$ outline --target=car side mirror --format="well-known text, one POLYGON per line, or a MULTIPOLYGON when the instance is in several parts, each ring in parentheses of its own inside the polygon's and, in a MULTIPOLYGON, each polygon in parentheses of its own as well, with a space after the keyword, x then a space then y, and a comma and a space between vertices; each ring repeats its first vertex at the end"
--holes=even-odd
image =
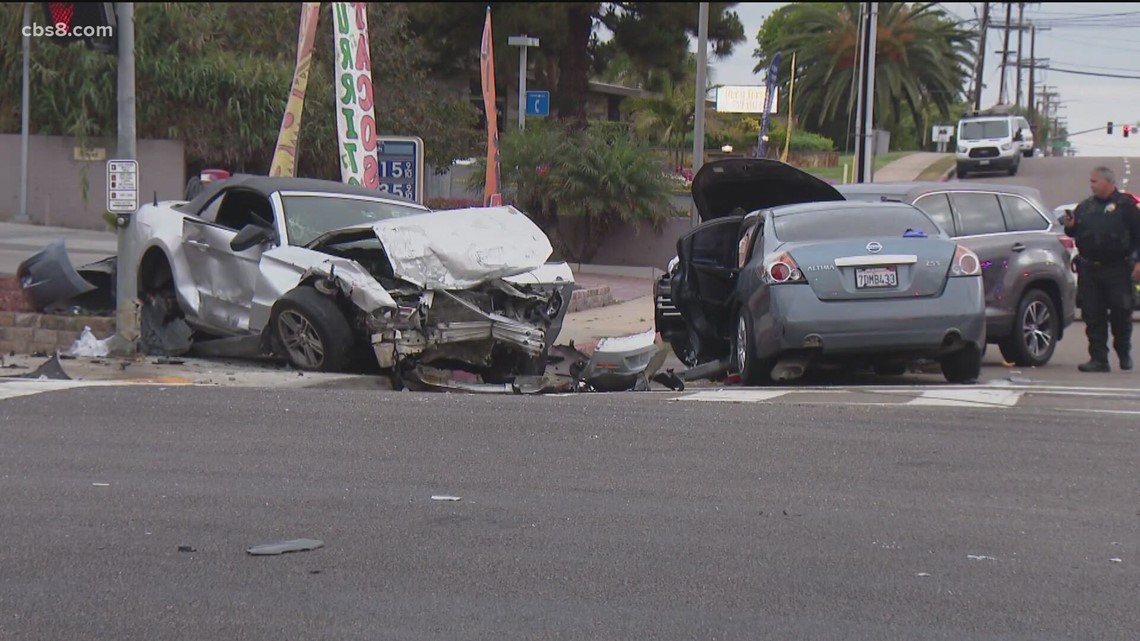
POLYGON ((1018 130, 1014 138, 1015 141, 1019 141, 1019 142, 1024 140, 1023 134, 1023 130, 1018 130))
POLYGON ((276 235, 272 229, 262 226, 253 224, 249 224, 242 228, 231 241, 230 246, 233 251, 238 252, 244 251, 263 243, 275 240, 276 235))

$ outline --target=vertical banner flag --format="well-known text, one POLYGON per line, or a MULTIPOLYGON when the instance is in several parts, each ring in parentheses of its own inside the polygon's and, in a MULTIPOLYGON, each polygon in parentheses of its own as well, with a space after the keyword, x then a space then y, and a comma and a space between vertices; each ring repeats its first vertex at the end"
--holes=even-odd
POLYGON ((374 99, 366 11, 367 3, 353 3, 333 2, 335 41, 335 61, 338 135, 342 182, 379 189, 376 122, 374 115, 374 99))
POLYGON ((304 2, 302 6, 298 43, 297 59, 291 89, 271 164, 270 175, 290 177, 295 175, 298 140, 304 100, 311 67, 311 63, 319 17, 320 2, 304 2))
POLYGON ((788 96, 787 123, 784 148, 781 157, 781 162, 787 162, 790 148, 790 140, 792 136, 793 117, 794 84, 796 76, 796 53, 793 51, 791 66, 791 75, 788 96))
POLYGON ((497 206, 502 205, 499 143, 496 104, 495 81, 490 7, 488 5, 480 52, 480 61, 483 97, 487 123, 487 164, 484 195, 484 206, 497 206))
POLYGON ((770 115, 774 94, 776 90, 776 82, 778 74, 778 69, 781 58, 781 53, 777 52, 774 56, 768 71, 766 87, 766 92, 761 122, 761 127, 756 152, 756 158, 763 158, 767 156, 768 140, 768 134, 770 122, 770 115))

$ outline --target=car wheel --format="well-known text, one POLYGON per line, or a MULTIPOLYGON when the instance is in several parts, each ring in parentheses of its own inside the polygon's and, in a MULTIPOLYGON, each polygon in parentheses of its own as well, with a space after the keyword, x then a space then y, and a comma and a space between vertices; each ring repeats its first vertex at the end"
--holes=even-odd
POLYGON ((1036 367, 1045 365, 1051 358, 1056 346, 1056 338, 1059 332, 1059 318, 1053 301, 1043 290, 1031 289, 1024 295, 1019 303, 1012 333, 999 344, 1003 358, 1022 367, 1036 367))
POLYGON ((962 166, 960 165, 956 167, 956 177, 959 179, 964 179, 968 176, 968 171, 962 166))
POLYGON ((754 327, 750 313, 746 308, 741 308, 737 315, 736 329, 733 335, 731 361, 733 368, 740 374, 743 384, 747 386, 753 386, 772 382, 770 372, 774 364, 766 359, 760 359, 756 357, 754 327))
POLYGON ((275 306, 271 318, 270 326, 274 342, 293 366, 300 370, 332 372, 345 370, 351 360, 354 338, 348 321, 332 299, 311 287, 303 286, 295 289, 284 295, 275 306))
POLYGON ((976 382, 980 375, 982 359, 981 350, 973 345, 969 345, 964 348, 943 357, 940 362, 942 372, 947 381, 951 383, 969 383, 976 382))
POLYGON ((1015 176, 1018 172, 1019 167, 1019 163, 1015 163, 1008 171, 1009 175, 1011 176, 1015 176))

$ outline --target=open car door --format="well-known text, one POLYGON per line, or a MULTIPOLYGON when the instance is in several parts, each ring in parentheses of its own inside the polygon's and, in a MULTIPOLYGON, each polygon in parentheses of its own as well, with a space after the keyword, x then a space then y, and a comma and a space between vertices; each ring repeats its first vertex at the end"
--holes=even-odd
POLYGON ((678 240, 679 267, 671 282, 674 305, 685 319, 696 364, 725 357, 729 352, 733 318, 731 313, 734 303, 734 291, 739 272, 738 261, 740 235, 743 219, 741 215, 720 218, 700 225, 678 240))

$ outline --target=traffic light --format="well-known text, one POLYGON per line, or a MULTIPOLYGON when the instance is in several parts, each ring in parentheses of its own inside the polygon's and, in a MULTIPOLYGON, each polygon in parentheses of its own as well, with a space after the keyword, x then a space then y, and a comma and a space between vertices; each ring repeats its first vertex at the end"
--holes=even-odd
POLYGON ((48 40, 61 46, 68 46, 76 42, 84 42, 89 49, 111 53, 116 53, 117 45, 117 26, 113 2, 62 3, 44 2, 43 8, 47 26, 38 28, 43 30, 44 34, 32 34, 47 36, 48 40))
POLYGON ((1126 123, 1123 127, 1123 137, 1125 138, 1129 137, 1130 127, 1126 123))
POLYGON ((1114 123, 1110 120, 1107 124, 1107 132, 1108 136, 1113 134, 1114 123))

